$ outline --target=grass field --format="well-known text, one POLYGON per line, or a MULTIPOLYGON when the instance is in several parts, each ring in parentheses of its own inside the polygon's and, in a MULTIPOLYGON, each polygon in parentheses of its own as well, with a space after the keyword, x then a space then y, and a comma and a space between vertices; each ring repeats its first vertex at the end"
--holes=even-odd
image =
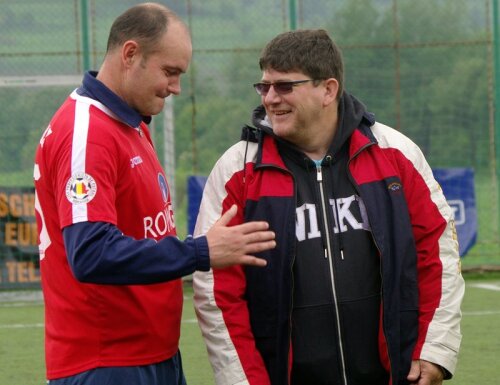
MULTIPOLYGON (((485 274, 465 275, 466 283, 466 294, 463 305, 463 314, 462 329, 463 337, 458 366, 454 379, 447 383, 455 385, 498 385, 498 359, 500 352, 500 273, 485 274)), ((39 293, 27 292, 17 293, 11 297, 10 293, 0 292, 0 385, 45 385, 43 354, 43 304, 39 293)), ((182 329, 181 348, 188 385, 214 385, 213 378, 192 306, 192 290, 186 286, 182 329)))

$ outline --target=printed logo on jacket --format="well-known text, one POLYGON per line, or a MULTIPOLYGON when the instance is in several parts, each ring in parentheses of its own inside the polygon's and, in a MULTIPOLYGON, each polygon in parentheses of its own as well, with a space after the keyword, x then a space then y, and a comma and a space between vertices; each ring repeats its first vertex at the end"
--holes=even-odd
POLYGON ((158 212, 154 217, 150 216, 144 217, 143 221, 144 227, 144 238, 150 238, 159 239, 166 235, 175 234, 175 228, 174 215, 170 198, 169 188, 165 177, 162 173, 158 173, 157 179, 159 187, 164 204, 164 209, 158 212))
POLYGON ((95 197, 97 189, 96 183, 93 177, 86 173, 82 172, 78 172, 71 176, 66 185, 66 196, 69 201, 74 204, 88 203, 95 197))

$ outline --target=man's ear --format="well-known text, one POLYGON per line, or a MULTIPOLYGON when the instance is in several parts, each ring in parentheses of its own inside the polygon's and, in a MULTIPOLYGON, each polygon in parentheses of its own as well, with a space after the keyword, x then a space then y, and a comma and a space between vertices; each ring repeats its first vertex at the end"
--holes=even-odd
POLYGON ((338 81, 334 78, 330 78, 325 80, 325 92, 324 105, 326 106, 336 101, 338 93, 339 89, 339 85, 338 81))
POLYGON ((139 54, 139 46, 137 42, 133 40, 128 40, 123 44, 121 52, 121 58, 123 63, 126 68, 130 67, 137 58, 139 54))

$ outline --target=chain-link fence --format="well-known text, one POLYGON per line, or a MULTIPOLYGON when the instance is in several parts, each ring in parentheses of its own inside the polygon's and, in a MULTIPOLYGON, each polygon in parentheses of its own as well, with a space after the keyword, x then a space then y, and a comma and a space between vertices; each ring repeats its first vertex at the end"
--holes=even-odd
MULTIPOLYGON (((240 128, 250 120, 250 112, 260 101, 250 85, 261 77, 257 62, 259 53, 268 40, 283 31, 296 28, 326 28, 344 52, 346 71, 345 88, 364 102, 380 121, 408 135, 420 146, 433 167, 465 167, 474 169, 476 202, 479 226, 477 243, 463 260, 468 264, 500 263, 498 190, 494 108, 494 0, 190 0, 162 0, 187 22, 192 32, 194 52, 193 61, 182 82, 182 94, 173 100, 173 115, 163 114, 154 120, 154 136, 158 151, 173 184, 175 174, 177 222, 180 235, 184 232, 186 201, 185 180, 190 174, 207 174, 220 154, 239 138, 240 128), (175 142, 167 129, 171 119, 175 124, 175 142)), ((36 144, 54 112, 72 89, 77 86, 85 69, 98 69, 104 55, 108 32, 114 18, 137 1, 127 0, 18 0, 14 2, 0 1, 0 182, 1 258, 13 262, 13 267, 1 267, 0 284, 14 277, 31 277, 36 281, 36 261, 24 256, 37 252, 31 225, 5 227, 17 221, 20 210, 34 221, 32 198, 22 198, 32 186, 33 158, 36 144)))

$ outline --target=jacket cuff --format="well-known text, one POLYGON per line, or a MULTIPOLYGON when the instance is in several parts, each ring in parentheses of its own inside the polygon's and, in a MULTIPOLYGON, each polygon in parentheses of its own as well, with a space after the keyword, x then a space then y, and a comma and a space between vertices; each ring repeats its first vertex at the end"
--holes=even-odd
POLYGON ((196 250, 196 270, 201 271, 210 271, 210 264, 209 249, 207 240, 206 236, 202 235, 194 239, 196 250))
POLYGON ((451 372, 450 372, 445 368, 444 367, 439 365, 440 368, 443 374, 443 378, 444 380, 448 380, 452 378, 452 376, 451 372))

